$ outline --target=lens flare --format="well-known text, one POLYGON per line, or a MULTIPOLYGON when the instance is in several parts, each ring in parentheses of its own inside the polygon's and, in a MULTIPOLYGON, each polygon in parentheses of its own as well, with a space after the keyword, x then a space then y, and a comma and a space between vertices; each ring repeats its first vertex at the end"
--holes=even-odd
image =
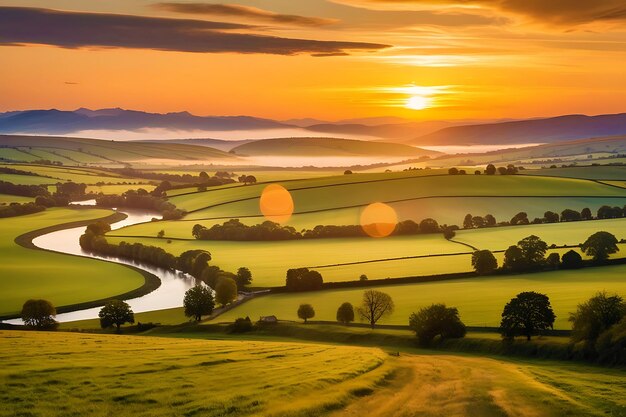
POLYGON ((371 237, 380 238, 388 236, 395 230, 398 220, 397 214, 393 208, 386 204, 382 203, 373 203, 369 205, 362 211, 360 219, 361 226, 365 232, 371 237))
POLYGON ((291 195, 287 189, 277 184, 270 184, 263 189, 260 198, 260 209, 265 218, 271 221, 282 224, 286 223, 290 218, 294 210, 294 203, 291 195))

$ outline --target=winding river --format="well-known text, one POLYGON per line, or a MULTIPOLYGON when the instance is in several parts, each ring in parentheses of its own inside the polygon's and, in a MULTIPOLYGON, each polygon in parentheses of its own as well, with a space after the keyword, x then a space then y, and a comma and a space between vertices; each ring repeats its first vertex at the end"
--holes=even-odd
MULTIPOLYGON (((161 281, 159 288, 143 296, 126 300, 135 313, 172 308, 182 306, 184 294, 188 289, 196 285, 196 279, 179 271, 171 271, 115 257, 104 257, 84 251, 79 244, 79 238, 84 232, 85 226, 48 233, 33 239, 33 244, 38 247, 56 252, 106 260, 117 263, 131 265, 156 275, 161 281)), ((143 210, 126 209, 117 211, 127 215, 127 218, 111 225, 112 230, 127 226, 150 221, 152 218, 159 217, 158 213, 147 212, 143 210)), ((58 322, 65 322, 97 318, 101 307, 97 307, 58 314, 56 318, 58 322)), ((72 203, 78 205, 95 205, 95 199, 72 203)), ((6 321, 15 324, 22 324, 21 319, 6 321)))

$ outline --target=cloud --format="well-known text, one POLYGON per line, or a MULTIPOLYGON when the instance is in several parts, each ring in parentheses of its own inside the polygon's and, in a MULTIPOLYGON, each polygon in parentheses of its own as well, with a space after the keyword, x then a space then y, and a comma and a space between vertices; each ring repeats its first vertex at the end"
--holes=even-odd
POLYGON ((536 20, 563 25, 578 25, 598 21, 614 21, 626 19, 626 3, 622 0, 369 0, 370 2, 380 4, 385 3, 406 4, 410 3, 421 6, 426 6, 436 4, 443 4, 451 6, 480 6, 497 9, 501 11, 525 15, 531 17, 536 20))
POLYGON ((206 53, 257 53, 287 55, 306 53, 319 56, 345 54, 349 51, 373 51, 388 47, 382 44, 359 42, 327 41, 286 38, 248 33, 230 32, 234 30, 247 30, 255 28, 249 25, 199 20, 163 18, 113 14, 59 11, 46 9, 11 7, 0 7, 0 45, 45 44, 68 48, 94 47, 135 48, 171 51, 206 53))
POLYGON ((211 15, 230 16, 247 18, 281 24, 291 24, 301 26, 321 26, 331 24, 338 21, 334 19, 329 19, 286 14, 280 14, 261 9, 255 7, 231 4, 182 3, 157 3, 152 6, 159 9, 177 13, 211 15))

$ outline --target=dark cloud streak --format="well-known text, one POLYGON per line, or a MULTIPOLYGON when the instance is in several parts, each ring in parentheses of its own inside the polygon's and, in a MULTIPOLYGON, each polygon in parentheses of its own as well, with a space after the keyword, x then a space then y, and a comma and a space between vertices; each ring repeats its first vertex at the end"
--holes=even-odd
POLYGON ((67 48, 97 47, 120 48, 135 48, 171 51, 205 53, 257 53, 287 55, 306 53, 319 56, 343 54, 355 50, 374 51, 388 46, 380 44, 359 42, 325 41, 286 38, 260 35, 251 33, 234 33, 228 31, 252 29, 249 25, 186 19, 175 19, 126 15, 58 11, 46 9, 11 7, 0 7, 0 45, 33 44, 52 45, 67 48))
POLYGON ((506 12, 511 12, 532 17, 534 20, 563 25, 577 25, 600 21, 614 21, 626 19, 626 3, 622 0, 369 0, 376 3, 419 4, 442 4, 451 6, 456 5, 474 5, 494 8, 506 12))
POLYGON ((253 7, 231 4, 184 3, 157 3, 152 6, 158 9, 176 13, 209 15, 230 16, 248 18, 280 24, 289 24, 301 26, 321 26, 331 24, 337 21, 333 19, 329 19, 276 13, 253 7))

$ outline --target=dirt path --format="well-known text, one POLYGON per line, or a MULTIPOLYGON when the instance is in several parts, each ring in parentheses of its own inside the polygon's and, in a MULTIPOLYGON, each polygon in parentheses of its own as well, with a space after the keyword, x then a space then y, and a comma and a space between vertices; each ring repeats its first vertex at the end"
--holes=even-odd
POLYGON ((398 359, 398 369, 394 378, 385 385, 375 390, 374 394, 351 403, 345 408, 331 414, 332 417, 360 416, 379 417, 546 417, 569 415, 574 416, 591 415, 584 411, 584 405, 578 404, 565 393, 540 383, 531 377, 517 365, 492 359, 440 355, 430 356, 407 355, 398 359))

